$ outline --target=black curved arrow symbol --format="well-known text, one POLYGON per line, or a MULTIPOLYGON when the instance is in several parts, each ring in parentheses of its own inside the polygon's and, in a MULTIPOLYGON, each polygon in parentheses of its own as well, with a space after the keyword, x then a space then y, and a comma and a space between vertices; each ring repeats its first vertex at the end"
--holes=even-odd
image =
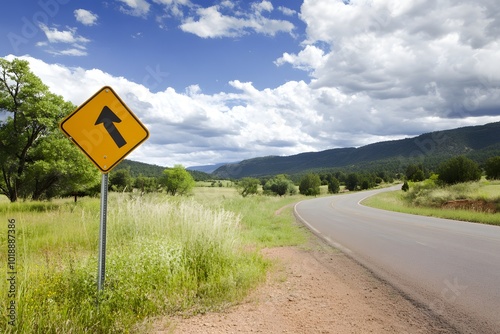
POLYGON ((114 141, 116 145, 120 148, 126 144, 125 140, 116 127, 114 123, 120 123, 121 119, 109 108, 105 105, 95 123, 97 125, 102 123, 109 134, 114 141))

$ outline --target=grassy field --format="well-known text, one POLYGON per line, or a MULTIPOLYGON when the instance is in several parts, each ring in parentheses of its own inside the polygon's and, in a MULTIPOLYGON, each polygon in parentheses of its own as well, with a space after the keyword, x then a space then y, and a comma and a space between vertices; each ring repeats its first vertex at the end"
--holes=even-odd
POLYGON ((453 186, 439 187, 429 180, 421 183, 411 184, 409 192, 398 191, 382 193, 364 200, 362 204, 369 206, 387 210, 413 214, 431 216, 473 222, 496 225, 500 225, 500 181, 491 181, 483 180, 479 182, 472 183, 458 184, 453 186), (458 200, 485 201, 492 203, 497 206, 497 213, 491 213, 474 211, 462 209, 446 209, 442 208, 443 204, 449 201, 455 201, 458 200))
POLYGON ((243 199, 232 187, 198 187, 191 197, 170 197, 164 194, 151 194, 142 196, 126 193, 110 193, 108 207, 106 274, 104 292, 97 293, 97 264, 99 236, 99 198, 82 198, 76 204, 69 200, 55 200, 51 202, 8 203, 5 199, 0 200, 0 219, 5 230, 0 233, 0 263, 7 263, 8 247, 7 233, 9 220, 15 220, 15 250, 16 255, 15 298, 9 296, 10 282, 5 279, 0 281, 1 333, 141 333, 147 331, 152 318, 163 315, 197 313, 221 308, 240 300, 264 278, 270 263, 260 256, 259 250, 264 247, 302 244, 307 235, 303 228, 295 224, 289 205, 300 200, 303 196, 283 197, 251 196, 243 199), (15 304, 15 326, 9 325, 8 307, 13 300, 15 304), (285 207, 278 215, 275 211, 285 207))

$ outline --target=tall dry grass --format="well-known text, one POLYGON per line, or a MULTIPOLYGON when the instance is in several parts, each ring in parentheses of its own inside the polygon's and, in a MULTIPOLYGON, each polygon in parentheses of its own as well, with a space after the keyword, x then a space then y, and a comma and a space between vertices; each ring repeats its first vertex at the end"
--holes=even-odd
MULTIPOLYGON (((244 249, 240 239, 241 216, 223 208, 206 207, 192 199, 169 199, 164 195, 130 196, 126 194, 110 194, 108 206, 108 221, 106 271, 104 290, 98 294, 96 285, 99 212, 98 199, 86 199, 74 204, 65 202, 36 205, 22 203, 1 211, 0 219, 16 218, 18 261, 16 326, 9 326, 4 312, 0 323, 0 333, 117 333, 140 331, 150 317, 181 312, 198 312, 216 308, 239 299, 264 276, 267 264, 258 254, 244 249)), ((0 294, 7 292, 6 279, 0 282, 0 294)), ((8 298, 0 298, 0 309, 6 310, 8 298)), ((1 238, 1 247, 6 250, 6 239, 1 238)), ((2 264, 6 259, 6 252, 0 252, 2 264)))

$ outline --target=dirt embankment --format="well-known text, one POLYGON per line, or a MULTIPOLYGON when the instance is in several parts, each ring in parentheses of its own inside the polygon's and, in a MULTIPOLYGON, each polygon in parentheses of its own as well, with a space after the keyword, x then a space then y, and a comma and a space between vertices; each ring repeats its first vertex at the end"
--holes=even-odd
POLYGON ((481 200, 473 200, 464 199, 458 200, 448 201, 442 205, 442 209, 454 209, 469 210, 477 212, 493 213, 497 213, 497 203, 489 201, 481 200))
POLYGON ((232 307, 221 313, 209 313, 188 318, 162 319, 155 324, 153 333, 349 333, 455 333, 453 329, 426 312, 417 308, 390 286, 373 277, 368 271, 343 254, 315 239, 308 247, 286 247, 263 250, 264 255, 274 261, 275 269, 270 272, 265 283, 252 292, 243 303, 232 307))

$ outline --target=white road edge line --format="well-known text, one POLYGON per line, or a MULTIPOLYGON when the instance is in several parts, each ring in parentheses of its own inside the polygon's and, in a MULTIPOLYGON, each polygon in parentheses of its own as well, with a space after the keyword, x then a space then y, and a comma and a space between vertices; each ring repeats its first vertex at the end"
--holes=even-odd
POLYGON ((294 205, 294 212, 297 217, 311 230, 319 237, 323 239, 329 243, 332 246, 340 250, 345 253, 349 253, 349 254, 353 253, 350 249, 334 241, 332 241, 330 237, 324 235, 310 224, 297 212, 297 205, 301 203, 302 202, 299 202, 294 205))
POLYGON ((322 235, 322 233, 318 230, 315 228, 304 219, 297 211, 297 205, 301 203, 302 202, 299 202, 294 205, 294 209, 295 215, 299 217, 302 222, 307 225, 309 229, 310 229, 315 233, 319 235, 322 235))

